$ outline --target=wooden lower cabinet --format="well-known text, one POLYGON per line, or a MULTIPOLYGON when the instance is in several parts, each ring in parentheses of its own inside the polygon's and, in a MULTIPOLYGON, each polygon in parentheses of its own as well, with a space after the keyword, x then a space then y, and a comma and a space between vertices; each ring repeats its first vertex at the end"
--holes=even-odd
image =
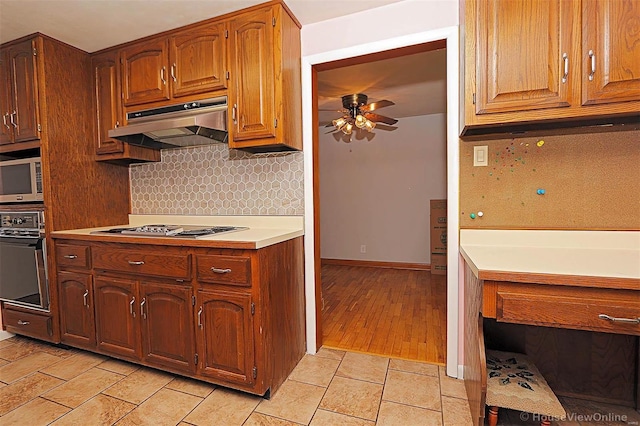
POLYGON ((254 352, 253 317, 255 313, 255 306, 252 302, 250 294, 239 293, 224 291, 198 291, 197 301, 198 351, 199 356, 198 373, 204 376, 244 385, 252 385, 257 375, 254 352))
POLYGON ((143 243, 116 243, 91 239, 83 240, 75 235, 73 240, 55 236, 58 287, 51 289, 59 294, 63 343, 73 346, 258 395, 269 395, 276 391, 304 355, 305 349, 303 260, 302 237, 258 249, 209 248, 197 241, 178 246, 169 246, 156 243, 143 243), (86 259, 80 263, 78 253, 86 253, 86 259), (73 255, 74 262, 67 260, 73 255))
POLYGON ((89 348, 94 348, 96 344, 95 324, 94 313, 92 278, 90 274, 65 271, 60 271, 57 275, 57 283, 59 291, 61 341, 66 344, 73 344, 80 347, 89 348))

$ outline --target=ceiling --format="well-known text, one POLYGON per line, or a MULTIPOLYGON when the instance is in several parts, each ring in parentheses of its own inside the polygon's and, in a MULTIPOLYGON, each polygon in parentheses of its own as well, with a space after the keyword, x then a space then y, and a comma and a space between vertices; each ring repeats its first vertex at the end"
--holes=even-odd
MULTIPOLYGON (((258 4, 265 0, 0 0, 0 44, 36 32, 42 33, 88 52, 93 52, 122 43, 258 4)), ((331 111, 320 111, 319 120, 323 125, 340 116, 341 96, 354 93, 363 93, 369 96, 369 102, 387 99, 397 104, 375 111, 380 114, 395 118, 425 115, 444 112, 446 108, 446 60, 444 49, 435 51, 357 64, 318 73, 319 108, 331 111)), ((402 1, 397 0, 284 0, 303 26, 322 21, 402 1)))

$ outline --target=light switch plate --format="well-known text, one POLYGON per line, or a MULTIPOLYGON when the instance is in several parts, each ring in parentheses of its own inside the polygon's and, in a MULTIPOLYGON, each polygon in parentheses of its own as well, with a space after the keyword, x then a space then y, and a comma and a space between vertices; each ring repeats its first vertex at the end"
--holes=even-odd
POLYGON ((474 146, 474 161, 473 165, 476 166, 488 166, 488 146, 474 146))

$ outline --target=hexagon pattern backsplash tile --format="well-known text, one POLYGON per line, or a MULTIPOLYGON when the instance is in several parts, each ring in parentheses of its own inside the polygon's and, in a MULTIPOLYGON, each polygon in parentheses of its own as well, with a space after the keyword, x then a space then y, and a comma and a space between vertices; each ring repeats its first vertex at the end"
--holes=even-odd
POLYGON ((263 154, 255 155, 231 149, 221 143, 206 146, 162 151, 162 162, 130 166, 132 214, 223 215, 303 215, 303 152, 263 154))

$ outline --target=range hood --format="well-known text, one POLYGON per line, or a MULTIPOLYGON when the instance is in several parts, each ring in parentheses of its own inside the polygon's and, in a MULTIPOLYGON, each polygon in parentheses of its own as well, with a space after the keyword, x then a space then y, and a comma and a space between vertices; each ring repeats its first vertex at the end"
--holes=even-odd
POLYGON ((228 138, 227 125, 227 100, 226 96, 127 113, 127 126, 115 128, 108 131, 108 136, 126 143, 157 149, 164 149, 179 148, 217 143, 226 143, 228 138))

